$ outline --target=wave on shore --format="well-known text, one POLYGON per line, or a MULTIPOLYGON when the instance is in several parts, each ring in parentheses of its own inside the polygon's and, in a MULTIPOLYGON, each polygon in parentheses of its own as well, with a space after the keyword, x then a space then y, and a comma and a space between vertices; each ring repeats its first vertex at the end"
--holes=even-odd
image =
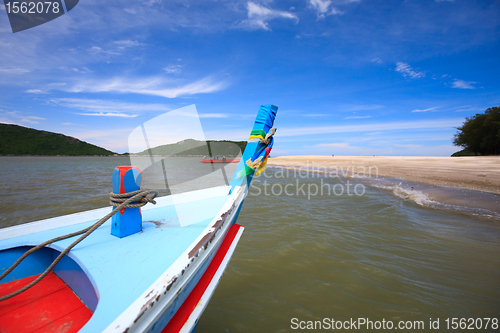
POLYGON ((370 185, 383 189, 392 191, 393 194, 399 198, 412 201, 419 205, 426 207, 437 209, 448 210, 470 214, 477 216, 493 219, 500 219, 500 213, 494 211, 495 207, 488 207, 489 209, 474 206, 475 200, 469 201, 471 197, 475 195, 479 197, 485 194, 480 192, 476 193, 470 193, 468 198, 464 198, 462 204, 448 202, 451 197, 447 199, 447 194, 453 194, 449 192, 455 191, 461 193, 462 189, 428 187, 428 189, 415 189, 415 186, 420 188, 425 186, 418 185, 408 187, 408 185, 403 185, 403 181, 398 184, 389 185, 379 184, 374 182, 370 185), (429 197, 434 192, 438 192, 442 192, 441 201, 429 197))
POLYGON ((398 178, 390 178, 353 174, 337 170, 330 170, 326 169, 319 171, 312 168, 281 166, 268 166, 271 168, 285 168, 283 169, 306 171, 312 173, 317 173, 332 177, 333 174, 340 178, 348 178, 355 179, 361 184, 389 191, 395 196, 405 200, 411 201, 421 206, 429 208, 452 211, 495 220, 500 220, 500 195, 478 191, 440 186, 431 186, 423 185, 411 182, 398 178))

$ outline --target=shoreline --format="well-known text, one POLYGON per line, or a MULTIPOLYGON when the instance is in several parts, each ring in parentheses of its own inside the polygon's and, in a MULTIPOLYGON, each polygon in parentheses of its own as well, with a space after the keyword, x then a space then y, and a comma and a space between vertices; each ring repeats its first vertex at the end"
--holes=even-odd
POLYGON ((296 168, 313 172, 342 174, 346 177, 359 177, 360 181, 368 185, 392 191, 395 196, 412 201, 422 206, 460 212, 495 220, 500 222, 500 156, 486 157, 392 157, 378 156, 370 157, 348 156, 284 156, 270 159, 267 166, 273 167, 296 168))
POLYGON ((445 157, 438 157, 364 156, 328 156, 307 155, 303 156, 286 156, 270 158, 268 162, 269 166, 302 167, 342 171, 350 175, 357 175, 391 178, 398 178, 415 183, 430 186, 442 186, 483 192, 500 195, 500 156, 445 157))

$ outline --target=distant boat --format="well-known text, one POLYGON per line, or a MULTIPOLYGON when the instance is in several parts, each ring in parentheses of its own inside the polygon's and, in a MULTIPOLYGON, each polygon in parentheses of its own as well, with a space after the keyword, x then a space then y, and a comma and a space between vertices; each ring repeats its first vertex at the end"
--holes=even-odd
POLYGON ((203 159, 199 162, 206 163, 235 163, 240 161, 241 159, 239 158, 235 158, 237 159, 203 159))
POLYGON ((131 193, 141 186, 142 173, 135 167, 118 167, 113 173, 113 193, 124 193, 129 198, 113 198, 117 211, 111 214, 109 207, 28 223, 0 230, 0 274, 4 274, 0 286, 0 332, 164 332, 193 332, 217 285, 236 247, 244 228, 236 222, 254 173, 262 172, 273 143, 271 134, 277 107, 265 104, 259 110, 251 136, 258 136, 261 140, 248 142, 236 172, 228 185, 187 192, 156 198, 156 204, 142 207, 121 207, 120 200, 133 203, 141 199, 136 196, 151 198, 152 192, 143 190, 135 196, 131 193), (54 269, 33 286, 20 294, 10 297, 12 293, 40 278, 56 257, 62 258, 54 269), (45 244, 47 240, 83 230, 89 235, 79 243, 73 244, 79 235, 45 244), (29 250, 40 245, 40 249, 27 256, 23 262, 6 274, 8 268, 29 250), (63 256, 70 244, 74 246, 63 256), (95 224, 100 217, 103 224, 95 224))

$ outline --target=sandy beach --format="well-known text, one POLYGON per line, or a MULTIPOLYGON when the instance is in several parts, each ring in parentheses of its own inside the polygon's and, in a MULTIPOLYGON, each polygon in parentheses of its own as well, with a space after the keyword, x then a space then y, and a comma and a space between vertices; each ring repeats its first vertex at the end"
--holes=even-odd
POLYGON ((288 166, 321 168, 345 171, 349 175, 356 174, 383 177, 401 178, 413 182, 425 185, 444 186, 500 194, 500 156, 470 157, 408 157, 376 156, 371 157, 363 156, 312 156, 287 156, 270 158, 268 164, 276 166, 288 166))

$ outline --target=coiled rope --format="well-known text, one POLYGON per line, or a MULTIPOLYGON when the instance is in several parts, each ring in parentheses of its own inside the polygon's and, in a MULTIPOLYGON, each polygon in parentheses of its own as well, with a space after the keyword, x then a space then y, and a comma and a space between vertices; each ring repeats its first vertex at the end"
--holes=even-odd
POLYGON ((38 245, 32 248, 25 253, 0 276, 0 281, 4 278, 22 262, 27 257, 32 253, 54 242, 62 240, 83 234, 63 251, 41 275, 29 284, 14 292, 4 296, 0 297, 0 301, 3 301, 13 297, 27 290, 32 287, 48 275, 64 256, 69 253, 72 248, 82 241, 98 228, 122 208, 138 208, 150 203, 156 204, 155 198, 158 194, 158 190, 139 190, 122 194, 110 193, 110 204, 115 207, 112 211, 91 226, 82 230, 72 233, 54 238, 38 245))

